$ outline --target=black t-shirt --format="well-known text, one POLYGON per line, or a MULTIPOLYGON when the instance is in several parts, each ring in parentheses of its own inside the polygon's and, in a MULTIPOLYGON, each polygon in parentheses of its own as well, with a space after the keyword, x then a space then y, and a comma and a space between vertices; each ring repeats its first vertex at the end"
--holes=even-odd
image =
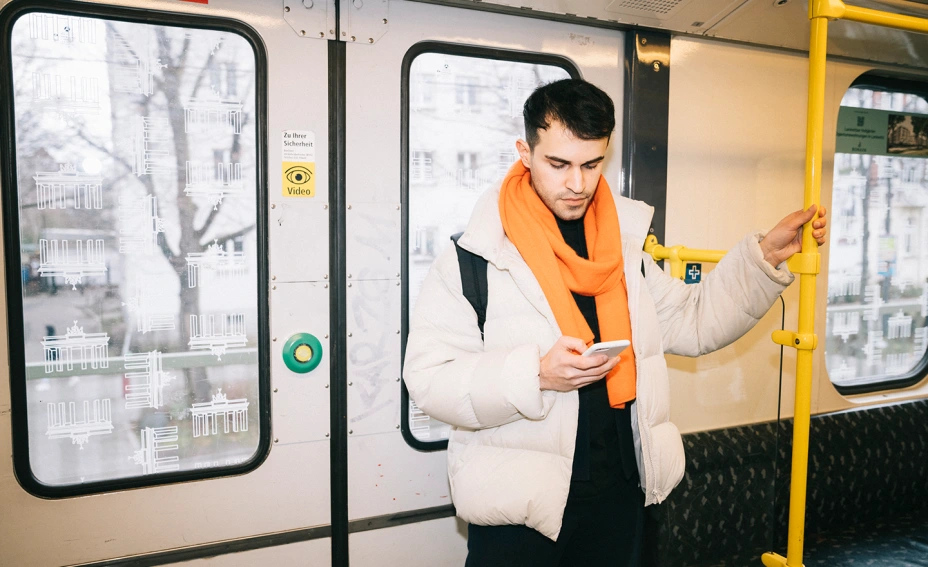
MULTIPOLYGON (((579 390, 579 420, 569 499, 592 499, 602 494, 619 480, 621 475, 629 481, 637 472, 629 402, 623 409, 614 409, 610 407, 604 378, 579 390)), ((589 258, 583 222, 583 218, 572 221, 557 220, 558 226, 565 241, 580 257, 589 258)), ((595 298, 571 292, 578 307, 592 330, 595 342, 601 342, 595 298)))

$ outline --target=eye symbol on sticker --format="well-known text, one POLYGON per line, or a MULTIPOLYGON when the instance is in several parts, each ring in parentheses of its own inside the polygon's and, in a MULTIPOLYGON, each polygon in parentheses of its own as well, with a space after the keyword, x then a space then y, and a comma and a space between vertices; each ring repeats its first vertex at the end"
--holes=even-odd
POLYGON ((285 175, 287 181, 296 185, 302 185, 310 181, 312 175, 309 169, 303 166, 294 166, 286 170, 285 175))

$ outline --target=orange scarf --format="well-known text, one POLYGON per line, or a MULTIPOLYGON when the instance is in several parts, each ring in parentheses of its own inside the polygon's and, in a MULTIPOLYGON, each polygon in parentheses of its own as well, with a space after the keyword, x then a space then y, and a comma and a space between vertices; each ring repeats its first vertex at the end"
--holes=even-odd
MULTIPOLYGON (((601 341, 632 339, 618 215, 611 190, 602 176, 584 219, 584 228, 590 259, 582 258, 565 242, 553 214, 536 193, 531 184, 531 172, 518 160, 502 183, 499 202, 500 215, 506 235, 515 245, 537 279, 564 335, 578 337, 590 345, 595 337, 570 292, 594 297, 600 326, 601 341)), ((619 363, 605 378, 611 408, 621 408, 636 397, 636 370, 633 350, 630 346, 621 353, 619 363)))

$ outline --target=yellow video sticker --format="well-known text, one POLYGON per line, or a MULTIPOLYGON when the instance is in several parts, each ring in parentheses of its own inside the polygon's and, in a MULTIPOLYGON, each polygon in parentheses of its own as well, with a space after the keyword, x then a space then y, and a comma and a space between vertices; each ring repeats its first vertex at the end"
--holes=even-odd
POLYGON ((315 162, 288 162, 286 161, 282 163, 282 195, 285 197, 315 197, 315 162))

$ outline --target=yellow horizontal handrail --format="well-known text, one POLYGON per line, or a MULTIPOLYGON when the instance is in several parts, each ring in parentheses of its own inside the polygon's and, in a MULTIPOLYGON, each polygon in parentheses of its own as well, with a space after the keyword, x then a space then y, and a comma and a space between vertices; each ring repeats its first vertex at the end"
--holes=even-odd
POLYGON ((685 279, 685 262, 701 262, 718 263, 727 252, 722 250, 710 250, 694 249, 679 245, 671 247, 666 247, 659 244, 657 238, 653 235, 649 235, 645 242, 644 251, 656 261, 669 260, 671 268, 671 276, 678 279, 685 279))
POLYGON ((847 5, 841 0, 816 0, 810 6, 810 19, 821 17, 833 20, 846 20, 903 30, 924 33, 928 33, 928 20, 921 18, 854 6, 847 5))

